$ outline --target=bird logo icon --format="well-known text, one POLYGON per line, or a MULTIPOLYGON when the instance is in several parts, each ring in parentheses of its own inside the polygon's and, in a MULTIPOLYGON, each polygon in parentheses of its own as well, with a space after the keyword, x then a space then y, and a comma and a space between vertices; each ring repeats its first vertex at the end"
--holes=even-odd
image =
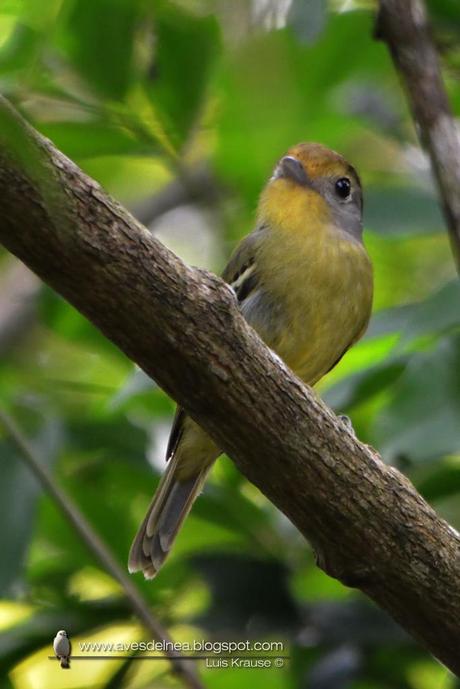
POLYGON ((53 647, 56 658, 60 661, 60 665, 62 669, 70 669, 70 663, 71 645, 66 630, 59 630, 56 635, 53 642, 53 647))

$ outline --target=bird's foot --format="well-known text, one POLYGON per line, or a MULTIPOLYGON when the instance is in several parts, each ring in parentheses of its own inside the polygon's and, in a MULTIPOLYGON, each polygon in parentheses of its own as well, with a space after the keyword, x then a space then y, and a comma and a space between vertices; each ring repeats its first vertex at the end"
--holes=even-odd
POLYGON ((346 415, 340 414, 342 415, 338 415, 338 417, 344 424, 354 437, 356 437, 356 433, 354 429, 350 418, 346 415))

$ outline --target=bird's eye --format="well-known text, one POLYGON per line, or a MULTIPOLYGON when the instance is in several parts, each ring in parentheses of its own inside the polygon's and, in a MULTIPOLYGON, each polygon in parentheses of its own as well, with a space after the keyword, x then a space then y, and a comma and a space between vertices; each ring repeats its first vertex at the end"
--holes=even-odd
POLYGON ((342 199, 346 199, 350 196, 351 190, 351 182, 346 176, 337 180, 335 184, 335 190, 338 196, 342 199))

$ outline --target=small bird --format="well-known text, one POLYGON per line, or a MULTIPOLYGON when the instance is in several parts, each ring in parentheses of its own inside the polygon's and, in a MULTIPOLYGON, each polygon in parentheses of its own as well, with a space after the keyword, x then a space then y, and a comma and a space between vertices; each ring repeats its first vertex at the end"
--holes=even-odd
MULTIPOLYGON (((234 290, 243 316, 262 338, 305 383, 313 385, 334 367, 346 352, 365 332, 371 313, 373 290, 372 265, 362 240, 362 190, 357 172, 341 155, 317 143, 302 143, 293 147, 280 159, 259 200, 255 229, 239 243, 223 273, 223 278, 234 290)), ((142 571, 148 580, 156 575, 168 554, 180 527, 202 487, 210 468, 221 452, 208 435, 179 407, 176 412, 167 450, 168 465, 131 548, 128 566, 130 572, 142 571)))
POLYGON ((57 659, 60 660, 60 664, 61 668, 66 669, 70 669, 70 663, 71 645, 66 630, 59 630, 56 635, 53 642, 53 648, 57 659))

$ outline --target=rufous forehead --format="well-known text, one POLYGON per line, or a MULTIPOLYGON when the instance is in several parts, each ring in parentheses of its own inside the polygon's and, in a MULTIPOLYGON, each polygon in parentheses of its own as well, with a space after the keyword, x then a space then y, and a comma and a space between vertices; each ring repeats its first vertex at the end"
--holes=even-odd
POLYGON ((351 176, 359 185, 359 178, 353 167, 339 154, 319 144, 313 143, 303 143, 290 148, 287 154, 296 158, 302 162, 309 177, 314 178, 322 176, 351 176))

